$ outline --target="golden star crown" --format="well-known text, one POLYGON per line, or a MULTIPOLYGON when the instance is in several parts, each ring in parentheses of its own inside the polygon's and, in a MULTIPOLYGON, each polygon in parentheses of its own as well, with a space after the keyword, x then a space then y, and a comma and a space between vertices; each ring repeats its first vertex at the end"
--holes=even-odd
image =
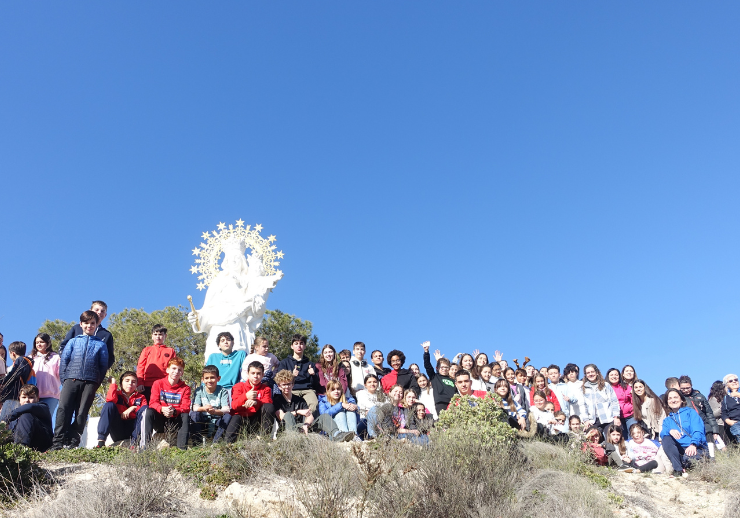
POLYGON ((280 264, 278 260, 284 257, 283 251, 276 251, 275 243, 276 238, 273 234, 265 238, 260 235, 263 228, 259 223, 252 229, 250 225, 244 226, 244 220, 238 219, 235 225, 219 223, 217 227, 219 231, 205 232, 201 236, 204 241, 197 247, 192 250, 192 254, 196 256, 195 264, 189 270, 194 274, 199 274, 197 288, 202 290, 209 286, 214 277, 220 272, 219 260, 224 248, 238 244, 243 252, 247 247, 261 259, 265 276, 283 273, 275 268, 280 264))

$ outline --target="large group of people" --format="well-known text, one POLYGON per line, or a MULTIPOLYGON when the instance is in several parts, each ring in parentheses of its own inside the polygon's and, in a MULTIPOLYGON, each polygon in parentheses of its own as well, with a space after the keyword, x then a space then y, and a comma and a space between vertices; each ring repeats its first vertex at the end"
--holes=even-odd
MULTIPOLYGON (((598 464, 613 465, 624 472, 660 472, 683 477, 693 463, 740 441, 740 395, 737 375, 729 374, 712 385, 708 398, 694 388, 689 376, 668 377, 664 394, 658 396, 629 364, 603 372, 593 363, 580 368, 571 362, 562 369, 555 363, 536 370, 527 357, 521 366, 516 358, 511 367, 498 350, 491 361, 485 352, 461 353, 449 360, 437 349, 433 363, 429 342, 423 342, 423 369, 414 363, 405 368, 406 355, 396 348, 387 354, 388 368, 382 351, 371 351, 368 362, 363 341, 339 352, 330 344, 323 345, 316 363, 305 356, 306 336, 293 335, 291 344, 292 354, 280 360, 270 352, 268 339, 257 337, 250 351, 234 350, 234 337, 227 331, 217 335, 218 350, 207 357, 200 381, 191 385, 183 381, 184 362, 167 343, 167 328, 156 324, 152 330, 152 344, 143 348, 135 370, 127 370, 116 380, 111 378, 98 423, 98 448, 112 442, 134 448, 146 447, 161 434, 175 436, 180 449, 219 441, 234 442, 242 434, 319 433, 334 441, 363 441, 386 435, 422 445, 429 443, 429 432, 457 394, 475 405, 478 398, 494 398, 518 434, 571 445, 589 453, 598 464)), ((78 447, 96 394, 114 361, 114 337, 101 325, 107 314, 107 304, 95 300, 54 351, 50 336, 42 332, 35 337, 30 352, 23 341, 12 341, 6 350, 0 334, 0 402, 0 420, 7 422, 16 442, 42 451, 78 447), (13 364, 6 369, 7 355, 13 364)))

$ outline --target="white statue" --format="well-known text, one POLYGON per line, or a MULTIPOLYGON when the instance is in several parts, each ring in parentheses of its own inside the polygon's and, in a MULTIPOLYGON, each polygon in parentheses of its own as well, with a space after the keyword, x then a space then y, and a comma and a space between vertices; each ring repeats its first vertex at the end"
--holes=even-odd
MULTIPOLYGON (((247 244, 243 233, 224 231, 221 237, 218 248, 212 247, 216 261, 220 253, 219 248, 224 254, 220 270, 213 268, 202 309, 188 313, 188 319, 195 332, 208 333, 205 352, 206 360, 210 354, 219 351, 216 341, 217 334, 228 330, 234 337, 234 350, 243 349, 249 351, 264 317, 266 301, 279 280, 284 276, 278 269, 274 275, 265 275, 263 257, 258 253, 269 249, 252 246, 254 252, 245 258, 247 244)), ((205 271, 205 260, 200 260, 201 271, 205 271)))

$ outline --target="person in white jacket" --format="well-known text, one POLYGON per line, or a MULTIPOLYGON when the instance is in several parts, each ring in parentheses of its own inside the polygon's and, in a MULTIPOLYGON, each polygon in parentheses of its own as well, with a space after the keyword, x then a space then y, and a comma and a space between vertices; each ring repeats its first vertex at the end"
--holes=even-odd
POLYGON ((375 374, 375 370, 373 366, 368 363, 364 358, 366 350, 365 344, 362 342, 355 342, 353 346, 353 357, 349 359, 350 371, 349 389, 353 395, 358 391, 365 389, 365 379, 370 374, 375 374))
POLYGON ((584 410, 583 403, 583 389, 582 391, 583 382, 579 378, 580 371, 577 365, 570 363, 564 369, 565 386, 564 395, 568 408, 568 416, 576 415, 580 417, 584 410))
POLYGON ((435 406, 433 389, 426 375, 420 374, 417 379, 421 392, 417 401, 423 403, 426 408, 431 414, 435 421, 439 418, 435 406))

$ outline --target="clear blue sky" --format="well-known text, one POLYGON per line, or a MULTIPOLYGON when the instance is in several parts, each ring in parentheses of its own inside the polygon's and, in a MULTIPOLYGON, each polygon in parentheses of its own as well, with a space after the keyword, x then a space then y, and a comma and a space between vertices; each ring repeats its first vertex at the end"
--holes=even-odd
POLYGON ((739 371, 740 157, 740 6, 735 2, 325 2, 4 2, 0 8, 0 240, 0 330, 6 339, 29 342, 44 319, 76 319, 94 298, 107 300, 113 313, 129 306, 151 310, 204 299, 189 271, 201 233, 241 218, 277 236, 285 275, 267 304, 312 321, 321 342, 344 348, 361 339, 372 349, 404 349, 412 362, 421 360, 420 342, 427 340, 450 356, 461 350, 503 351, 507 359, 529 355, 535 365, 596 362, 603 369, 630 363, 660 393, 665 376, 689 373, 702 391, 729 371, 739 371))

